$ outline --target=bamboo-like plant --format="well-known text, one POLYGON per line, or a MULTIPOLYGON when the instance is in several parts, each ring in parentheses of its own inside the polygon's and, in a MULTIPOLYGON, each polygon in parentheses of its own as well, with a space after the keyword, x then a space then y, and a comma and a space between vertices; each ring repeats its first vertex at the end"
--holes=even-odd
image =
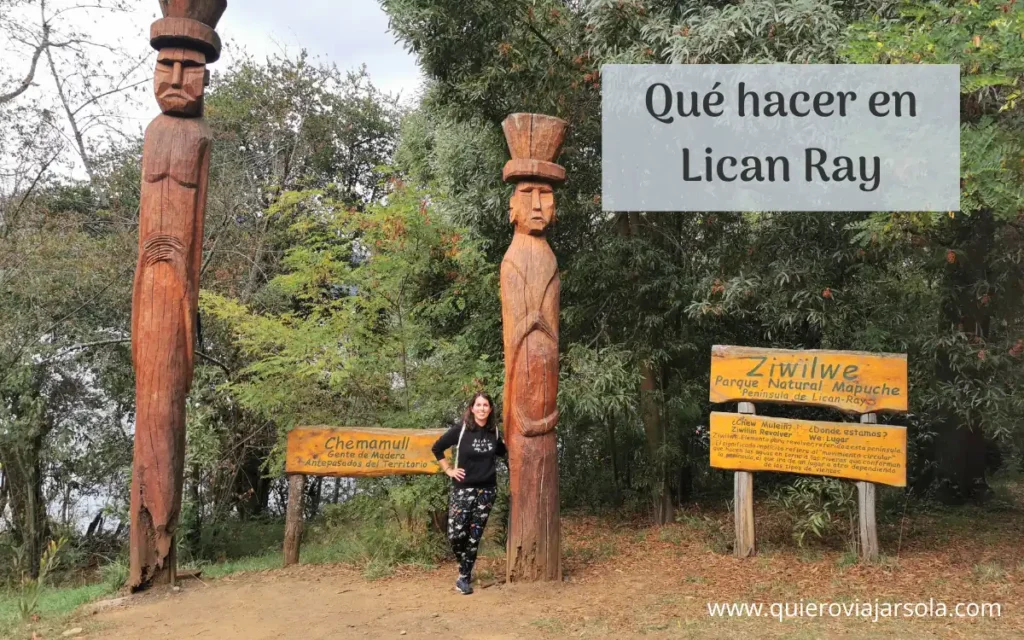
POLYGON ((51 539, 39 559, 39 569, 37 578, 31 577, 22 571, 20 591, 18 606, 22 621, 28 621, 36 610, 41 593, 50 572, 60 564, 60 553, 68 541, 65 536, 56 541, 51 539))

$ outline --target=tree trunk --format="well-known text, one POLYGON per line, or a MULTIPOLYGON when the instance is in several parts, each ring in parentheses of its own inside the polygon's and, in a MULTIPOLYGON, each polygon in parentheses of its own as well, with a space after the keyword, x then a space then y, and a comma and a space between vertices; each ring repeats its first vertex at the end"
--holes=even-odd
POLYGON ((38 578, 39 560, 44 545, 46 525, 45 504, 42 492, 41 471, 39 456, 41 445, 41 438, 32 438, 22 446, 16 446, 3 452, 1 457, 6 471, 13 522, 12 532, 15 543, 23 548, 24 568, 32 578, 38 578))
POLYGON ((647 445, 649 463, 652 467, 651 479, 652 487, 653 517, 656 524, 665 524, 673 521, 674 510, 663 451, 666 440, 666 432, 663 415, 660 388, 661 371, 650 362, 643 362, 641 366, 641 409, 647 445))
POLYGON ((12 533, 14 541, 23 548, 23 568, 34 578, 38 575, 39 559, 44 547, 47 531, 46 503, 42 489, 43 480, 41 454, 45 436, 49 433, 49 425, 44 410, 39 407, 46 406, 40 394, 45 375, 42 369, 35 367, 17 372, 23 374, 21 381, 8 388, 0 400, 10 406, 12 420, 7 436, 0 443, 0 462, 5 474, 5 485, 12 516, 12 533))
MULTIPOLYGON (((2 465, 0 465, 0 519, 2 519, 6 511, 8 501, 9 489, 7 474, 3 473, 2 469, 2 465)), ((2 450, 0 450, 0 462, 3 459, 2 450)))
POLYGON ((616 506, 621 506, 621 492, 620 473, 618 459, 618 450, 616 434, 616 429, 614 421, 608 421, 608 430, 610 453, 610 460, 612 469, 613 491, 613 501, 616 506))
MULTIPOLYGON (((942 311, 942 334, 954 329, 961 329, 969 338, 982 344, 988 338, 992 312, 979 299, 977 285, 987 280, 987 255, 994 243, 995 227, 991 211, 982 210, 971 216, 957 216, 952 244, 957 250, 952 263, 947 267, 946 294, 942 311)), ((984 434, 978 424, 964 421, 952 411, 947 411, 939 423, 936 447, 937 475, 942 500, 949 503, 960 503, 970 500, 982 500, 988 496, 990 489, 985 479, 987 445, 984 434)), ((950 354, 943 352, 939 354, 936 377, 943 382, 954 383, 959 376, 971 375, 970 363, 955 366, 950 354)))
MULTIPOLYGON (((646 440, 649 466, 651 465, 652 514, 655 524, 664 524, 672 521, 674 517, 674 509, 663 451, 667 430, 662 416, 661 381, 661 369, 650 362, 641 362, 641 375, 640 404, 646 440)), ((625 237, 639 238, 643 233, 641 226, 641 213, 631 212, 616 220, 616 232, 625 237)))
POLYGON ((318 514, 322 498, 323 478, 322 476, 317 476, 309 493, 309 497, 310 499, 308 507, 306 510, 310 518, 315 518, 318 514))
POLYGON ((245 520, 263 515, 269 500, 269 480, 263 476, 262 470, 266 452, 256 448, 250 448, 246 450, 238 473, 235 478, 234 495, 239 496, 245 496, 237 502, 237 508, 240 518, 245 520))

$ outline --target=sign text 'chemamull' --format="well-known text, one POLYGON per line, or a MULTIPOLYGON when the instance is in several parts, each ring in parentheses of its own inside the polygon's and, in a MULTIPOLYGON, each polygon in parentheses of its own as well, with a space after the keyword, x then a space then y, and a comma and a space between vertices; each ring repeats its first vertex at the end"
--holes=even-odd
POLYGON ((338 477, 367 477, 406 474, 433 474, 442 471, 430 449, 443 430, 430 430, 361 428, 299 427, 288 433, 286 464, 286 473, 338 477))

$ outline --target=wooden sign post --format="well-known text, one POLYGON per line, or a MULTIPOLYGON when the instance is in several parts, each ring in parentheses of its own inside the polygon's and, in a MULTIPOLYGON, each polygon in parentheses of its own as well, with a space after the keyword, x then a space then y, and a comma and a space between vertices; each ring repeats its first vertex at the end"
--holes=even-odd
MULTIPOLYGON (((734 476, 734 509, 735 531, 736 538, 734 548, 734 556, 741 558, 748 557, 756 553, 753 505, 753 473, 748 471, 735 471, 734 476)), ((738 406, 738 414, 754 415, 756 411, 754 404, 747 402, 740 402, 738 406)))
MULTIPOLYGON (((879 554, 879 547, 877 534, 876 513, 876 488, 874 483, 860 480, 856 482, 858 494, 858 513, 860 548, 860 554, 863 559, 869 561, 877 561, 879 554)), ((861 423, 870 424, 877 424, 877 417, 875 412, 861 415, 861 423)), ((904 450, 904 470, 903 487, 906 483, 905 474, 905 448, 904 450)))
POLYGON ((868 560, 878 559, 878 545, 875 512, 875 483, 906 486, 906 428, 877 425, 877 411, 907 412, 907 364, 905 355, 834 351, 797 351, 726 346, 712 347, 711 402, 740 401, 737 414, 713 412, 711 416, 711 467, 734 470, 734 501, 736 536, 734 555, 745 558, 755 553, 753 513, 753 471, 774 471, 846 478, 857 482, 861 558, 868 560), (752 400, 824 406, 861 414, 859 423, 807 421, 756 416, 752 400))
POLYGON ((370 428, 299 427, 288 433, 286 463, 289 485, 284 544, 284 567, 298 563, 303 522, 303 494, 306 475, 333 477, 374 477, 411 474, 435 474, 443 471, 430 449, 445 430, 426 430, 370 428))

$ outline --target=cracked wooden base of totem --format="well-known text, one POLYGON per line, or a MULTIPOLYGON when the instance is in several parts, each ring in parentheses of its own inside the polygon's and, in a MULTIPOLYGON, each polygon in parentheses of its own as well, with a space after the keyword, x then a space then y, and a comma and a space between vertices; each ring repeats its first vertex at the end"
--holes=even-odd
POLYGON ((192 349, 188 318, 192 309, 182 298, 183 286, 169 262, 159 261, 147 267, 147 255, 143 252, 136 282, 133 339, 133 354, 136 367, 136 417, 130 521, 130 588, 144 588, 150 584, 168 584, 174 581, 174 536, 177 530, 183 483, 185 443, 185 403, 192 374, 192 349))
POLYGON ((560 525, 556 434, 552 432, 537 437, 507 436, 510 472, 510 516, 507 540, 507 582, 561 581, 562 577, 560 558, 560 525))
POLYGON ((159 531, 154 527, 148 511, 137 512, 133 510, 130 530, 131 534, 130 550, 141 552, 141 556, 131 558, 130 563, 143 569, 139 576, 132 576, 129 581, 129 588, 134 591, 151 586, 174 586, 177 582, 176 551, 176 541, 174 535, 159 531))

